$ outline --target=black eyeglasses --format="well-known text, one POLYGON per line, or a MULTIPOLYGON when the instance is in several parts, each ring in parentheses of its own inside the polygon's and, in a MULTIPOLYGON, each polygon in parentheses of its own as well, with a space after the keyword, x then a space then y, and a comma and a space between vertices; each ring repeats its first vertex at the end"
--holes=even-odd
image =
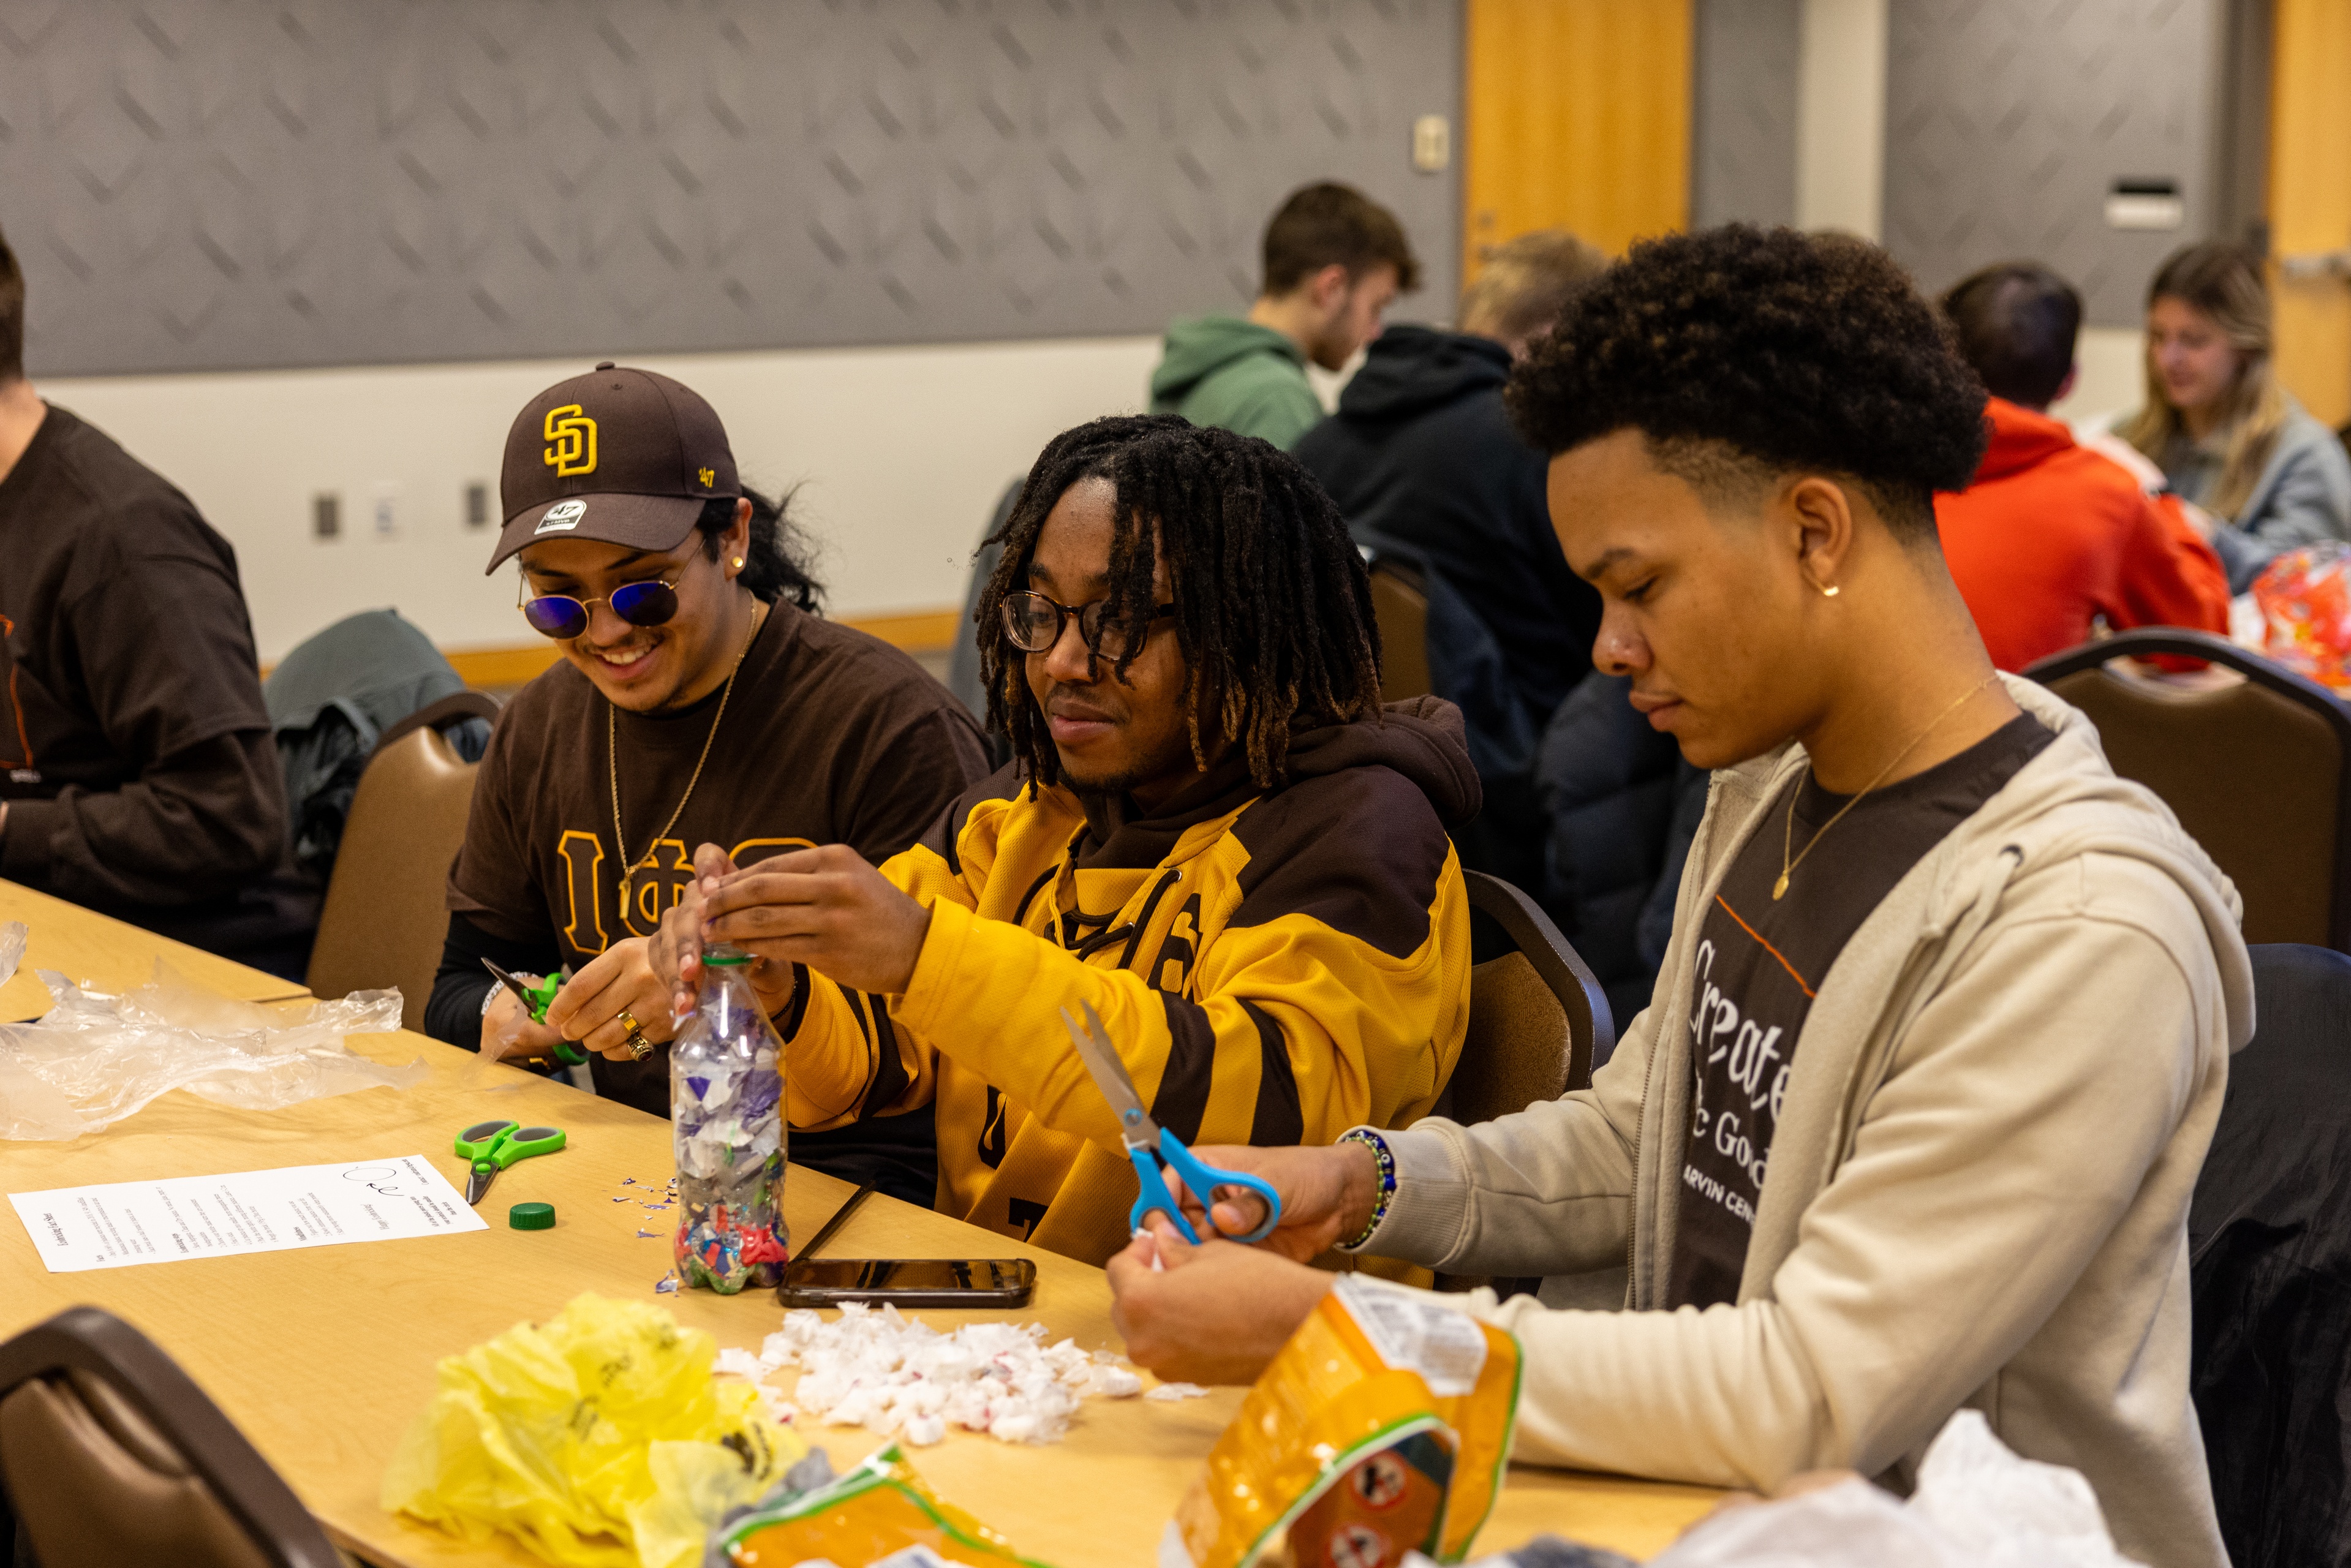
POLYGON ((1092 654, 1116 662, 1148 635, 1149 622, 1176 614, 1174 603, 1157 605, 1140 628, 1104 621, 1109 600, 1098 600, 1075 610, 1034 591, 1017 591, 1005 596, 1002 618, 1007 637, 1016 648, 1026 653, 1047 653, 1059 642, 1067 617, 1077 617, 1081 638, 1092 654))
POLYGON ((543 595, 523 599, 519 605, 528 623, 544 636, 566 641, 580 636, 588 628, 591 605, 606 601, 620 619, 633 626, 648 627, 664 624, 674 617, 679 607, 674 580, 648 580, 623 585, 608 596, 584 601, 566 595, 543 595))

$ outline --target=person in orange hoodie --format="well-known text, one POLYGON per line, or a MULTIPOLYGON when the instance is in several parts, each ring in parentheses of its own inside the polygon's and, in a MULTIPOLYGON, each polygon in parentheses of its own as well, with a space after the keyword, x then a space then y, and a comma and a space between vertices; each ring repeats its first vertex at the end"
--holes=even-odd
POLYGON ((1957 284, 1940 300, 1966 358, 1989 390, 1990 445, 1970 487, 1934 498, 1944 557, 1996 665, 2011 672, 2089 640, 2098 620, 2114 632, 2144 625, 2168 625, 2226 632, 2229 601, 2224 570, 2174 496, 2147 496, 2134 475, 2106 456, 2076 443, 2068 426, 2045 412, 2073 383, 2074 345, 2082 313, 2081 297, 2065 280, 2032 263, 1987 267, 1957 284))

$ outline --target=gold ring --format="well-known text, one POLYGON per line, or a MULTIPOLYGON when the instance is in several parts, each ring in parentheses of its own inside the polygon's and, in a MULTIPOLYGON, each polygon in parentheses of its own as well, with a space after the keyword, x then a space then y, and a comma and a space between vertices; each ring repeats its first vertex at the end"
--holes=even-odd
POLYGON ((642 1025, 628 1009, 622 1009, 617 1015, 618 1019, 632 1037, 641 1032, 642 1025))
POLYGON ((652 1053, 654 1045, 643 1034, 641 1030, 632 1029, 627 1039, 626 1042, 632 1060, 642 1061, 652 1053))

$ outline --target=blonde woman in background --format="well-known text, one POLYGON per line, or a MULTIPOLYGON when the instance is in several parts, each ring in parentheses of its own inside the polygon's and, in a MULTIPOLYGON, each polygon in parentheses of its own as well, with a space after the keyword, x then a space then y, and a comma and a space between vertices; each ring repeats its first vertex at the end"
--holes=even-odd
POLYGON ((2273 370, 2272 304, 2257 260, 2239 246, 2213 242, 2187 246, 2164 262, 2148 287, 2146 404, 2114 432, 2162 468, 2171 490, 2212 516, 2211 545, 2226 568, 2231 593, 2243 593, 2271 559, 2292 549, 2329 538, 2351 538, 2351 461, 2338 439, 2279 385, 2273 370))

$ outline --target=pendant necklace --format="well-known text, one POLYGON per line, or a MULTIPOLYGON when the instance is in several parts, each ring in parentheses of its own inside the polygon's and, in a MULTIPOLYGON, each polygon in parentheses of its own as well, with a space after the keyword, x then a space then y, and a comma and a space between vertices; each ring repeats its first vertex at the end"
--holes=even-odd
POLYGON ((1792 842, 1792 822, 1797 796, 1801 794, 1801 782, 1792 790, 1783 841, 1783 868, 1773 885, 1771 896, 1776 903, 1785 894, 1793 870, 1838 821, 1855 805, 1953 713, 1975 695, 1999 679, 1998 670, 1963 694, 1942 711, 1811 837, 1804 851, 1789 856, 1792 842))
POLYGON ((750 627, 721 692, 719 703, 703 747, 681 799, 666 822, 653 834, 643 857, 633 862, 626 855, 617 766, 617 729, 614 706, 607 701, 608 760, 616 848, 623 865, 618 884, 620 904, 618 913, 624 930, 627 926, 633 873, 654 863, 660 844, 681 818, 706 763, 741 664, 764 618, 765 603, 755 601, 750 627))

